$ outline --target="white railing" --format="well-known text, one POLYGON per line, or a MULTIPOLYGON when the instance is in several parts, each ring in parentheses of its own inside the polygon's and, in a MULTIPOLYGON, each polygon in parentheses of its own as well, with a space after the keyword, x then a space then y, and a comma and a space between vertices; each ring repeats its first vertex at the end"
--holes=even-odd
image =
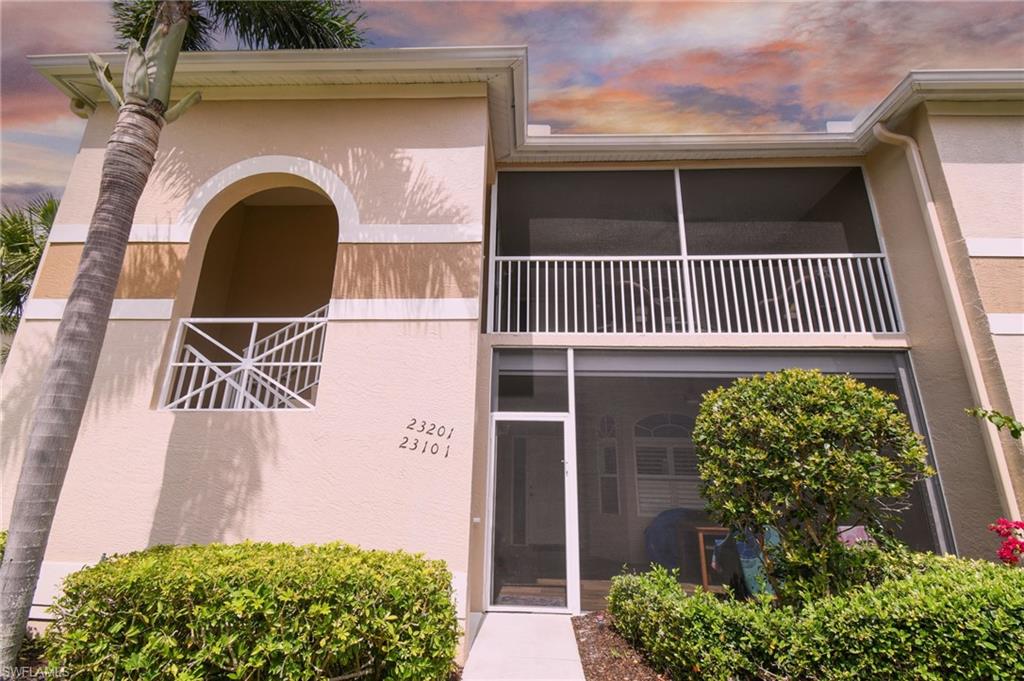
POLYGON ((902 330, 886 259, 880 254, 828 254, 751 256, 495 257, 488 330, 493 333, 894 333, 902 330))
POLYGON ((160 404, 167 409, 193 411, 231 410, 312 409, 320 376, 327 319, 327 307, 325 306, 302 318, 184 318, 179 321, 171 362, 168 366, 160 404))

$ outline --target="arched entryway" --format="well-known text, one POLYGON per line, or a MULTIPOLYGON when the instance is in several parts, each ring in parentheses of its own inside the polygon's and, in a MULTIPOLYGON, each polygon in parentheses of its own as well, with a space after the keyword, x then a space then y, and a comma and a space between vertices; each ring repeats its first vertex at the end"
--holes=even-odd
MULTIPOLYGON (((161 399, 161 407, 176 410, 247 410, 311 408, 315 405, 337 254, 340 214, 349 217, 351 201, 346 189, 341 193, 345 207, 337 207, 340 182, 323 181, 322 174, 265 173, 240 177, 238 168, 223 170, 196 194, 207 197, 199 209, 192 200, 183 215, 195 215, 190 230, 192 241, 187 268, 192 270, 191 283, 185 282, 178 301, 180 313, 161 399)), ((266 163, 249 164, 251 171, 267 170, 266 163)))
POLYGON ((237 202, 217 222, 206 245, 202 267, 191 311, 193 317, 301 317, 314 312, 329 302, 337 252, 338 230, 337 212, 328 197, 311 189, 296 187, 280 187, 260 191, 237 202))

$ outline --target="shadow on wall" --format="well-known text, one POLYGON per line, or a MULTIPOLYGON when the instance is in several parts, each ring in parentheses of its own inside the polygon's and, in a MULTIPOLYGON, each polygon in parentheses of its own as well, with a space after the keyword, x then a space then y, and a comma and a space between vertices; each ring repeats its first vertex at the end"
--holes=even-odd
MULTIPOLYGON (((256 144, 246 149, 246 156, 235 159, 234 163, 255 157, 271 155, 293 155, 313 161, 335 172, 346 185, 354 197, 362 223, 462 224, 470 218, 466 206, 455 203, 443 180, 416 163, 412 155, 396 149, 381 151, 368 148, 352 147, 344 151, 322 147, 315 154, 305 153, 295 154, 293 150, 270 144, 256 144)), ((207 179, 232 164, 226 163, 201 176, 194 171, 195 164, 188 150, 180 146, 168 146, 159 152, 151 179, 158 181, 164 196, 178 200, 188 199, 207 179)), ((485 171, 481 162, 481 175, 485 171)))
POLYGON ((383 154, 364 148, 350 148, 343 159, 332 158, 324 151, 319 159, 312 159, 336 170, 354 196, 363 223, 460 224, 466 222, 469 216, 465 206, 455 204, 448 189, 442 181, 416 165, 412 157, 396 150, 383 154), (395 188, 384 193, 381 188, 395 188))
MULTIPOLYGON (((44 324, 22 321, 12 343, 9 357, 0 376, 0 395, 3 401, 0 422, 0 472, 4 490, 12 494, 21 469, 22 460, 31 424, 31 419, 43 372, 49 361, 53 347, 52 334, 41 339, 35 329, 44 324)), ((8 527, 6 499, 0 510, 0 527, 8 527)), ((44 326, 56 328, 52 323, 44 326)))
MULTIPOLYGON (((170 212, 216 173, 236 160, 206 150, 238 148, 246 157, 281 154, 302 156, 334 170, 353 193, 363 223, 462 224, 477 218, 474 204, 455 198, 443 175, 445 166, 423 164, 415 155, 417 149, 460 149, 470 145, 460 132, 432 135, 422 144, 422 130, 373 135, 381 144, 294 149, 294 137, 252 136, 244 122, 232 126, 189 124, 194 116, 219 116, 213 103, 197 108, 182 127, 172 126, 165 132, 150 185, 167 202, 143 221, 176 221, 170 212)), ((278 452, 287 450, 289 443, 281 441, 276 413, 176 413, 166 447, 160 492, 148 543, 217 541, 262 526, 258 502, 266 477, 279 465, 278 452)), ((400 297, 475 296, 479 265, 479 246, 438 250, 435 258, 416 258, 391 246, 346 254, 355 247, 343 244, 335 275, 347 292, 368 279, 374 295, 400 297)), ((154 322, 112 321, 85 417, 91 422, 155 408, 152 397, 163 378, 159 371, 160 351, 154 344, 154 322), (116 333, 116 351, 110 348, 116 333)), ((18 475, 41 375, 51 354, 54 324, 38 323, 38 332, 19 335, 3 377, 4 416, 0 468, 10 483, 18 475)), ((157 290, 178 277, 182 264, 170 249, 132 249, 126 266, 139 276, 126 285, 122 296, 157 290)), ((140 466, 153 466, 161 457, 133 438, 113 445, 119 457, 140 466)), ((106 144, 110 126, 88 127, 81 147, 100 149, 106 144)), ((408 321, 402 325, 402 334, 430 333, 437 323, 408 321)), ((119 480, 111 479, 94 497, 118 493, 119 480)), ((359 123, 387 127, 364 114, 359 123)), ((116 534, 118 521, 112 518, 109 533, 116 534)), ((174 334, 172 324, 166 324, 165 339, 174 334)), ((172 293, 151 296, 174 298, 177 288, 172 293)))
MULTIPOLYGON (((417 298, 474 297, 478 294, 481 251, 478 246, 466 244, 373 244, 343 245, 339 249, 334 282, 334 296, 340 298, 417 298)), ((465 224, 470 219, 466 207, 454 204, 445 185, 419 167, 406 155, 395 152, 385 156, 366 149, 350 149, 338 171, 355 197, 364 231, 372 231, 372 223, 465 224), (404 187, 399 197, 381 193, 379 187, 404 187)))
POLYGON ((122 274, 115 293, 115 298, 173 298, 184 267, 184 248, 174 244, 133 243, 127 249, 122 274))
MULTIPOLYGON (((0 468, 7 487, 12 489, 19 476, 43 373, 48 366, 53 349, 57 322, 23 320, 15 337, 0 383, 3 405, 3 416, 0 431, 0 468)), ((158 369, 159 357, 154 354, 152 329, 155 322, 113 320, 108 326, 104 351, 101 355, 83 419, 85 423, 98 421, 119 410, 131 409, 141 399, 147 398, 158 369), (116 351, 111 351, 110 339, 116 337, 116 351)), ((183 265, 176 251, 163 245, 140 244, 132 246, 127 253, 123 271, 132 274, 119 281, 117 297, 172 297, 183 265)), ((127 444, 121 451, 130 452, 132 448, 127 444)))
POLYGON ((265 470, 277 464, 278 442, 275 414, 266 412, 254 413, 195 412, 174 414, 175 421, 169 439, 159 497, 149 536, 149 545, 207 543, 235 539, 244 530, 262 486, 265 470))
MULTIPOLYGON (((149 544, 175 543, 180 544, 267 538, 258 534, 269 525, 258 502, 266 479, 276 466, 289 464, 277 457, 293 443, 280 441, 277 414, 269 412, 211 413, 177 413, 167 447, 160 493, 149 537, 149 544)), ((476 297, 480 265, 479 245, 461 244, 457 248, 384 244, 362 245, 341 244, 335 268, 334 297, 379 298, 476 297)), ((466 209, 454 203, 444 185, 416 166, 410 158, 397 151, 381 154, 365 150, 350 150, 340 164, 323 150, 312 160, 334 169, 354 194, 363 221, 376 218, 383 222, 462 224, 470 218, 466 209), (394 187, 400 198, 379 193, 383 186, 394 187)), ((184 153, 173 147, 161 162, 162 181, 173 186, 196 186, 184 153)), ((429 333, 434 322, 415 322, 416 330, 404 323, 401 333, 429 333)), ((288 152, 266 146, 252 150, 252 156, 288 152)), ((303 541, 300 528, 296 527, 295 541, 303 541)))
POLYGON ((413 248, 406 245, 385 244, 342 246, 339 250, 334 283, 334 297, 348 299, 378 299, 475 298, 479 289, 480 251, 478 246, 469 244, 421 244, 413 248))

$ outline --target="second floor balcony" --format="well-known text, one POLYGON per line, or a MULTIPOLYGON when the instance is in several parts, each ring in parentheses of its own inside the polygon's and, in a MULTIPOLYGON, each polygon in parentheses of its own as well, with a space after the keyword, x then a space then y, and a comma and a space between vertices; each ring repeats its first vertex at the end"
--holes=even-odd
POLYGON ((291 318, 185 318, 179 319, 161 398, 162 408, 182 411, 222 411, 313 408, 321 371, 327 319, 327 305, 303 317, 291 318))
POLYGON ((804 255, 771 256, 546 257, 496 257, 494 263, 493 317, 489 320, 491 333, 900 333, 901 329, 885 259, 882 254, 804 255))
POLYGON ((497 197, 497 226, 489 269, 490 286, 487 328, 490 333, 651 334, 889 334, 903 332, 897 300, 859 167, 688 171, 511 172, 500 175, 497 197))

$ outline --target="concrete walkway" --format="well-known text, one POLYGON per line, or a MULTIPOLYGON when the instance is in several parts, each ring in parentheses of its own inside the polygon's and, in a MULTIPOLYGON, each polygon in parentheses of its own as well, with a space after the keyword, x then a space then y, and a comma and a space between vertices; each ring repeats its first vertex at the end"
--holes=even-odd
POLYGON ((463 673, 463 681, 585 681, 570 615, 514 613, 490 613, 485 616, 471 649, 463 673))

